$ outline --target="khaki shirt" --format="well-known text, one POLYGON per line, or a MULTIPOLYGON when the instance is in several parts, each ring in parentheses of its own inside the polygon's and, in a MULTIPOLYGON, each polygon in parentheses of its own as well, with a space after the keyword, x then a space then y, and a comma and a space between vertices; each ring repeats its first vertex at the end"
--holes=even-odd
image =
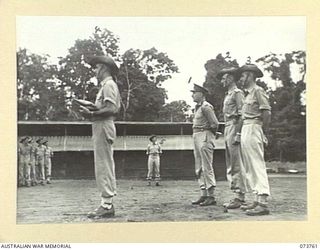
POLYGON ((213 106, 209 103, 206 101, 205 100, 202 104, 198 105, 196 105, 195 111, 194 113, 193 126, 194 129, 208 129, 217 128, 219 123, 218 120, 215 115, 213 106))
POLYGON ((46 159, 51 158, 53 155, 53 151, 51 147, 45 147, 45 150, 44 155, 46 159))
POLYGON ((245 98, 244 103, 242 109, 242 117, 244 120, 247 119, 262 119, 261 115, 263 110, 271 110, 271 107, 269 103, 268 97, 265 91, 260 87, 256 85, 250 89, 248 89, 248 94, 245 98))
POLYGON ((35 160, 37 152, 37 146, 33 144, 31 146, 31 160, 35 160))
MULTIPOLYGON (((106 77, 101 83, 101 87, 98 93, 96 98, 95 105, 100 109, 106 106, 107 102, 111 102, 116 106, 117 112, 120 110, 121 104, 121 99, 117 84, 113 81, 112 77, 106 77)), ((116 137, 116 131, 115 126, 113 120, 116 118, 113 116, 108 116, 104 117, 94 117, 92 127, 93 125, 93 137, 100 136, 100 130, 103 130, 108 141, 113 142, 116 137)))
POLYGON ((239 89, 237 87, 233 87, 235 88, 230 89, 225 97, 224 102, 223 108, 224 118, 225 122, 241 117, 241 112, 243 104, 244 98, 243 92, 239 89))
POLYGON ((44 159, 45 155, 45 151, 46 147, 43 145, 41 145, 37 147, 36 155, 38 160, 40 159, 44 159))
POLYGON ((114 104, 119 112, 121 104, 121 99, 117 84, 113 81, 112 77, 106 77, 101 83, 101 87, 97 95, 95 103, 95 104, 99 110, 100 109, 106 106, 106 102, 108 101, 114 104))
POLYGON ((159 143, 154 143, 156 144, 150 143, 148 146, 147 150, 147 154, 150 155, 154 155, 161 154, 162 152, 161 145, 160 147, 159 143))
POLYGON ((27 157, 29 158, 31 154, 31 146, 32 145, 28 144, 19 143, 19 154, 22 156, 27 157))

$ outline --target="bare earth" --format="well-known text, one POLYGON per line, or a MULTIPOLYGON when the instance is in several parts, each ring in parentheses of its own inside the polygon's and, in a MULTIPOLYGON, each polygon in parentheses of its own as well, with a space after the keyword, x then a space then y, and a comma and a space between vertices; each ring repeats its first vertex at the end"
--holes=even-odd
MULTIPOLYGON (((17 224, 66 223, 119 222, 194 221, 228 221, 251 220, 284 221, 307 220, 307 208, 306 175, 271 175, 269 179, 271 188, 270 206, 271 214, 266 216, 250 217, 240 210, 229 210, 226 214, 223 210, 223 204, 234 197, 226 181, 218 181, 216 190, 217 206, 203 207, 191 205, 191 201, 198 198, 199 193, 196 181, 188 180, 172 181, 174 180, 162 181, 161 186, 146 186, 146 182, 142 180, 118 180, 118 194, 114 200, 116 211, 116 217, 107 219, 87 219, 86 214, 97 207, 100 201, 99 195, 94 180, 54 180, 52 185, 19 188, 17 194, 17 224)), ((251 200, 252 196, 248 194, 247 201, 251 200)))

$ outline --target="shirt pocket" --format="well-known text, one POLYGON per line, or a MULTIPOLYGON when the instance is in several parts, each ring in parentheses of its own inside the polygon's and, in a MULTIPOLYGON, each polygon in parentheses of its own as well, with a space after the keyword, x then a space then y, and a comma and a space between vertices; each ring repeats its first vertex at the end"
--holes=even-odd
POLYGON ((244 113, 251 115, 256 115, 258 113, 256 109, 257 104, 256 100, 249 98, 251 99, 247 99, 244 101, 243 108, 244 113))

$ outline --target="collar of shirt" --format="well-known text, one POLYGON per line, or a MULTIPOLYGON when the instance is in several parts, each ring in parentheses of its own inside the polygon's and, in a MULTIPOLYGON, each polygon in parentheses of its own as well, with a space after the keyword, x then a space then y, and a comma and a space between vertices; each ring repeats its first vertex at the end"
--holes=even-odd
POLYGON ((204 101, 201 102, 196 104, 195 108, 196 110, 203 105, 204 101))
POLYGON ((229 89, 227 93, 230 95, 236 88, 236 86, 234 86, 230 89, 229 89))
POLYGON ((101 86, 104 86, 108 81, 113 80, 112 76, 110 76, 106 77, 101 83, 101 86))
POLYGON ((254 85, 246 89, 245 90, 249 93, 250 93, 256 88, 256 84, 254 84, 254 85))

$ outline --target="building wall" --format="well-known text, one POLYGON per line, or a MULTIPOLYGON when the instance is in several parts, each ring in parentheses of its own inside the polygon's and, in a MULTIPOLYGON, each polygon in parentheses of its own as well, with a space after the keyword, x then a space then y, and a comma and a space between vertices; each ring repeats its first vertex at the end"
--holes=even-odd
MULTIPOLYGON (((74 178, 78 179, 85 178, 94 178, 94 166, 93 151, 84 151, 74 152, 67 151, 69 152, 56 152, 52 164, 53 164, 52 175, 56 178, 74 178)), ((161 175, 162 179, 195 179, 194 168, 194 159, 192 150, 171 150, 169 151, 164 151, 161 157, 161 175)), ((147 157, 144 151, 115 151, 114 155, 116 170, 116 174, 117 178, 132 179, 145 179, 147 172, 147 157)), ((224 150, 216 150, 214 154, 214 167, 217 180, 225 180, 224 154, 224 150)))
MULTIPOLYGON (((147 162, 146 149, 149 142, 148 138, 152 134, 159 135, 166 139, 163 148, 164 153, 161 159, 161 174, 163 179, 195 179, 194 168, 192 129, 192 123, 170 123, 140 122, 116 122, 117 138, 114 144, 114 154, 117 178, 126 178, 145 179, 147 171, 147 162)), ((36 122, 27 121, 23 122, 18 122, 18 138, 24 136, 29 136, 35 139, 41 137, 45 137, 54 151, 54 156, 52 160, 52 176, 55 178, 94 178, 94 166, 91 124, 90 122, 36 122)), ((214 166, 217 179, 222 180, 226 179, 226 170, 224 152, 225 147, 223 136, 215 141, 214 166)), ((223 131, 223 126, 221 126, 220 131, 223 131)))

